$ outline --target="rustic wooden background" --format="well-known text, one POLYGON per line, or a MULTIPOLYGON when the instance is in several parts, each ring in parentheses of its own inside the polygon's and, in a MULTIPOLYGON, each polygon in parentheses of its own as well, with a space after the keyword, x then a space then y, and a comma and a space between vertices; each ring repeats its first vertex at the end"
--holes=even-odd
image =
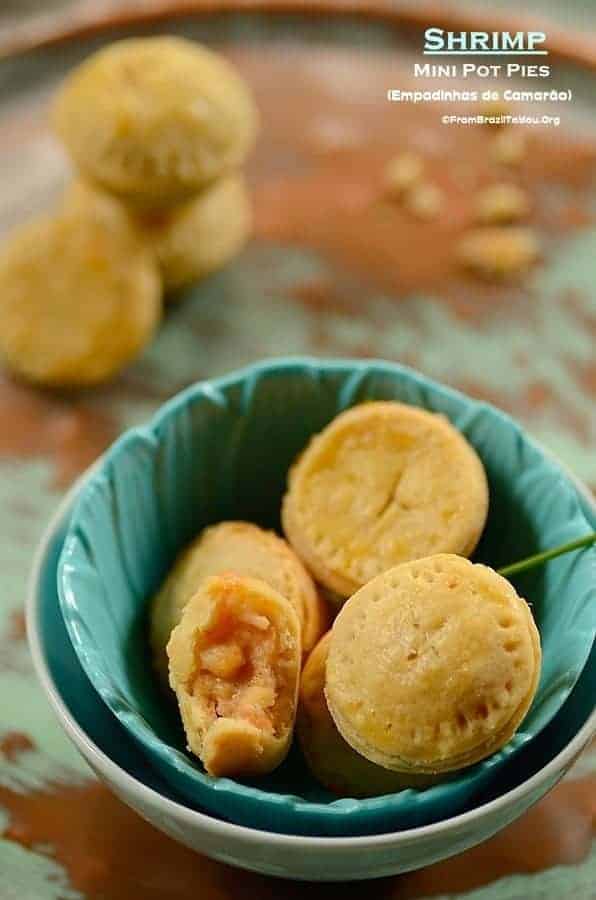
MULTIPOLYGON (((110 386, 73 396, 33 391, 2 376, 0 384, 0 900, 143 900, 297 896, 409 898, 466 896, 474 900, 592 900, 596 895, 596 753, 587 754, 562 784, 512 828, 464 856, 401 878, 349 887, 283 885, 197 857, 150 828, 98 784, 64 737, 34 677, 25 640, 23 598, 33 550, 49 517, 69 484, 123 428, 146 419, 162 401, 195 379, 219 374, 263 356, 303 353, 386 357, 416 365, 430 375, 495 402, 515 415, 592 487, 596 486, 595 354, 596 314, 596 106, 591 66, 559 66, 555 79, 574 88, 576 100, 560 132, 531 135, 531 153, 516 177, 533 197, 532 222, 544 241, 544 260, 530 279, 506 288, 479 285, 453 267, 453 246, 468 221, 474 187, 493 177, 488 160, 492 135, 476 130, 444 132, 430 109, 388 111, 378 98, 407 79, 416 45, 409 32, 347 21, 340 26, 302 20, 298 26, 232 17, 212 22, 187 18, 160 27, 208 40, 228 52, 252 84, 263 114, 263 136, 248 172, 255 201, 255 238, 239 259, 170 308, 158 338, 139 361, 110 386), (430 175, 444 189, 448 202, 437 223, 417 224, 380 197, 380 172, 390 155, 411 145, 427 156, 430 175)), ((55 200, 70 176, 67 160, 47 129, 45 110, 50 91, 67 70, 106 38, 91 33, 48 50, 13 56, 16 47, 36 44, 61 31, 132 11, 165 8, 164 0, 121 2, 114 0, 11 0, 0 7, 0 147, 0 231, 55 200)), ((522 15, 554 18, 567 47, 590 63, 596 8, 590 0, 570 3, 542 0, 522 15)), ((433 10, 509 16, 514 0, 481 4, 427 4, 429 21, 433 10)), ((387 3, 393 13, 401 8, 422 15, 420 4, 387 3)))

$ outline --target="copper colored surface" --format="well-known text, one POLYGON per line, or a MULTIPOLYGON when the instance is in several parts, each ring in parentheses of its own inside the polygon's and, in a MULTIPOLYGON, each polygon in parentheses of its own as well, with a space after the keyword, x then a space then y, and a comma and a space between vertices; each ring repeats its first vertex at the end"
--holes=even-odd
MULTIPOLYGON (((282 895, 289 900, 302 898, 306 888, 312 900, 362 897, 363 886, 358 884, 336 886, 282 882, 231 868, 195 854, 147 824, 99 784, 81 786, 66 786, 22 796, 0 787, 0 801, 11 817, 5 836, 27 848, 51 844, 54 858, 64 865, 72 884, 89 900, 127 900, 140 895, 145 900, 183 900, 199 896, 203 900, 236 900, 240 895, 276 900, 282 895)), ((596 830, 596 776, 560 785, 512 826, 482 845, 452 859, 403 876, 374 882, 373 896, 379 900, 408 900, 461 893, 511 874, 535 872, 554 865, 569 865, 580 862, 588 853, 596 830)))

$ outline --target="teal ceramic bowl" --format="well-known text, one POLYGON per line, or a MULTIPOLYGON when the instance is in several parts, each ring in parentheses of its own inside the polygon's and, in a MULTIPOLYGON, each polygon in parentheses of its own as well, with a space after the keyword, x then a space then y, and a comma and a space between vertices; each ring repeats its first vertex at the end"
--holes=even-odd
MULTIPOLYGON (((520 816, 557 783, 596 734, 596 645, 570 697, 546 728, 504 766, 495 782, 461 813, 424 827, 359 837, 320 837, 287 835, 241 827, 190 807, 162 778, 94 690, 80 664, 65 629, 57 592, 57 565, 69 525, 72 507, 78 487, 64 500, 49 525, 36 557, 27 604, 27 629, 33 663, 49 701, 67 735, 108 788, 155 827, 201 854, 244 868, 282 877, 336 881, 392 875, 429 865, 485 840, 520 816)), ((596 527, 596 504, 577 487, 592 528, 596 527)), ((116 827, 114 839, 126 840, 128 836, 116 827)))
POLYGON ((518 580, 517 588, 531 600, 543 643, 543 670, 537 697, 519 732, 503 750, 447 783, 421 791, 410 790, 367 800, 337 799, 316 785, 296 750, 274 774, 252 782, 210 778, 184 749, 184 737, 175 710, 165 703, 151 674, 146 639, 147 603, 182 546, 207 524, 230 518, 248 519, 269 527, 279 527, 279 510, 289 465, 311 436, 345 408, 370 399, 396 399, 445 414, 477 448, 487 470, 491 493, 489 521, 475 558, 495 567, 584 534, 589 529, 572 482, 511 420, 493 408, 441 386, 408 369, 385 362, 296 360, 266 362, 215 381, 197 384, 167 403, 147 427, 130 430, 118 441, 88 479, 75 506, 58 567, 58 582, 63 616, 76 653, 94 687, 163 778, 191 804, 243 825, 292 834, 341 835, 373 834, 425 825, 458 812, 499 779, 505 764, 547 724, 568 697, 590 653, 596 627, 596 552, 589 549, 558 559, 518 580))

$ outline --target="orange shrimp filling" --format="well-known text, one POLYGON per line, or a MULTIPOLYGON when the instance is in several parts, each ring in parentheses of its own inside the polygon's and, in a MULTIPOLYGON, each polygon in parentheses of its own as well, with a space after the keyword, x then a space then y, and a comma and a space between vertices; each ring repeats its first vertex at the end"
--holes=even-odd
POLYGON ((275 734, 280 724, 279 698, 283 684, 278 683, 278 674, 283 674, 283 655, 280 650, 277 630, 266 616, 256 613, 239 600, 229 597, 215 608, 209 628, 202 633, 196 648, 196 675, 192 692, 199 695, 214 718, 221 717, 242 719, 266 733, 275 734))

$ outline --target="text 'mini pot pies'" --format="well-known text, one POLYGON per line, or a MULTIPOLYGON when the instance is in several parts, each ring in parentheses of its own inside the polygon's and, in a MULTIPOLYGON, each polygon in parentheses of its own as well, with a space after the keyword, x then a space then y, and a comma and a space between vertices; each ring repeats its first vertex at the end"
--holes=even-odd
POLYGON ((399 791, 409 787, 424 787, 433 782, 432 776, 392 772, 369 761, 354 750, 340 734, 329 712, 324 692, 326 664, 332 632, 327 632, 310 653, 302 671, 296 725, 297 734, 303 754, 312 773, 320 783, 338 795, 358 797, 375 796, 399 791))
POLYGON ((84 176, 132 203, 162 205, 183 199, 217 178, 241 165, 255 141, 258 125, 258 114, 248 87, 232 65, 218 54, 190 40, 169 36, 120 40, 92 55, 69 75, 56 96, 53 108, 53 124, 76 165, 84 176))
POLYGON ((367 402, 343 412, 310 441, 289 472, 287 492, 282 504, 282 522, 286 537, 320 583, 339 596, 348 597, 373 578, 396 564, 436 553, 455 553, 466 557, 472 553, 484 528, 488 507, 488 486, 482 463, 470 443, 442 416, 396 402, 367 402))
POLYGON ((438 774, 464 768, 496 752, 510 740, 527 713, 537 689, 541 663, 540 638, 527 603, 519 597, 510 583, 491 569, 454 555, 441 554, 397 566, 372 580, 345 603, 333 625, 326 674, 326 697, 332 717, 345 740, 367 759, 396 772, 438 774))
POLYGON ((247 522, 231 521, 217 524, 204 530, 181 554, 152 602, 150 618, 150 635, 155 668, 163 681, 167 683, 167 660, 165 649, 173 629, 179 622, 185 606, 206 577, 229 572, 262 580, 287 599, 295 609, 301 626, 301 641, 304 652, 310 650, 327 626, 327 610, 308 572, 286 542, 274 533, 247 522))
POLYGON ((215 776, 248 776, 268 773, 278 766, 287 754, 292 738, 295 717, 301 658, 300 626, 296 612, 288 601, 263 581, 232 575, 208 577, 186 606, 180 622, 173 631, 167 647, 170 683, 176 694, 189 750, 201 759, 208 773, 215 776))

